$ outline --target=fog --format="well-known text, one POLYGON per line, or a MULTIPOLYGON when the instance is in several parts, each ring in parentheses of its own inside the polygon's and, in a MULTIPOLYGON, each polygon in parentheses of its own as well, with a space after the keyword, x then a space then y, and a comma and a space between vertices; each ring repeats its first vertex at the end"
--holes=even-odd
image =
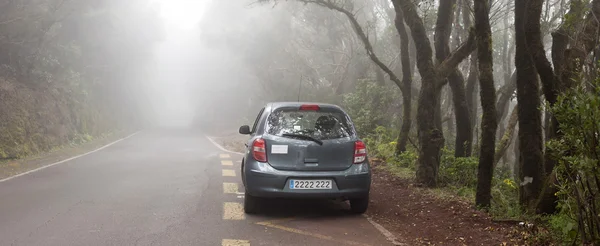
POLYGON ((165 31, 163 40, 154 45, 152 63, 148 80, 142 83, 146 98, 153 98, 145 110, 151 112, 150 119, 153 125, 176 127, 187 127, 195 124, 224 125, 231 126, 244 117, 250 102, 257 96, 251 93, 256 85, 254 77, 250 74, 242 56, 234 54, 235 48, 215 44, 213 40, 223 41, 244 42, 244 38, 232 37, 233 32, 243 31, 235 24, 236 20, 228 16, 233 14, 241 20, 264 9, 265 6, 250 7, 250 1, 236 1, 228 6, 208 0, 192 1, 188 0, 170 1, 155 1, 165 31), (206 14, 207 10, 212 10, 212 14, 206 14))
MULTIPOLYGON (((89 123, 96 134, 111 129, 113 124, 149 127, 192 127, 206 130, 210 128, 234 130, 241 124, 250 124, 262 106, 269 101, 313 101, 349 105, 357 86, 366 81, 375 81, 399 98, 399 90, 370 59, 347 16, 331 9, 313 4, 304 4, 299 1, 215 0, 142 0, 120 1, 115 0, 85 1, 37 0, 44 7, 38 8, 30 4, 18 11, 20 5, 10 2, 1 6, 0 28, 7 34, 0 34, 0 42, 3 46, 2 77, 7 80, 42 85, 38 92, 56 90, 69 100, 48 99, 47 104, 58 103, 74 111, 73 106, 65 101, 74 100, 85 114, 69 113, 65 108, 48 114, 60 116, 50 120, 52 127, 40 124, 40 131, 54 127, 59 131, 65 118, 70 122, 91 121, 86 124, 73 124, 68 132, 89 132, 89 123), (39 30, 40 23, 22 18, 24 11, 43 17, 50 25, 45 29, 39 30)), ((376 55, 400 77, 401 73, 397 32, 392 28, 394 13, 389 1, 340 1, 341 7, 351 10, 370 41, 376 55)), ((401 111, 400 99, 382 106, 388 116, 401 111)), ((419 94, 419 75, 413 65, 413 97, 419 94)), ((452 105, 449 89, 444 88, 443 110, 451 109, 452 105)), ((421 6, 420 14, 433 17, 436 4, 421 6)), ((426 27, 433 27, 434 19, 426 17, 426 27)), ((497 69, 497 77, 502 78, 506 69, 497 69)), ((18 117, 16 110, 10 110, 8 118, 18 117)), ((32 101, 30 111, 39 110, 32 101)), ((452 34, 458 36, 465 34, 457 31, 452 34)))
MULTIPOLYGON (((308 6, 292 1, 258 3, 254 0, 223 1, 201 0, 196 1, 186 0, 169 1, 165 0, 153 0, 151 5, 158 13, 163 32, 161 40, 153 44, 152 57, 143 70, 143 80, 136 83, 143 92, 140 104, 149 124, 153 126, 215 128, 231 130, 242 124, 249 124, 263 105, 270 101, 306 101, 339 102, 342 93, 352 85, 343 81, 356 79, 358 75, 351 66, 370 64, 361 53, 364 53, 343 16, 317 6, 308 6)), ((373 34, 378 35, 376 28, 387 22, 383 21, 374 27, 373 34)), ((359 16, 361 22, 365 21, 363 16, 359 16)))

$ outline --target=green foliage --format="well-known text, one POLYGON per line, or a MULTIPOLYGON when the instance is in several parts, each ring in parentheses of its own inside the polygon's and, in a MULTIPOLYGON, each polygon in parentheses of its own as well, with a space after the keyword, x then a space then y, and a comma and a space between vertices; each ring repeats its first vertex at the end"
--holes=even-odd
POLYGON ((548 217, 548 224, 551 234, 554 238, 555 241, 564 242, 576 242, 578 238, 577 221, 566 213, 561 213, 548 217))
POLYGON ((352 118, 354 124, 359 134, 364 137, 373 134, 378 135, 375 130, 379 126, 394 126, 394 104, 401 98, 398 91, 388 86, 379 86, 376 82, 369 80, 361 80, 357 83, 355 92, 344 95, 343 104, 342 104, 352 118))
POLYGON ((510 170, 504 169, 496 169, 492 183, 492 204, 490 212, 492 216, 503 218, 520 218, 522 215, 522 210, 518 198, 518 184, 511 177, 510 170))
MULTIPOLYGON (((375 128, 374 132, 363 139, 367 145, 370 157, 383 160, 386 164, 386 168, 392 173, 403 178, 413 178, 417 163, 418 155, 417 151, 413 147, 399 155, 395 155, 395 147, 398 130, 388 128, 379 126, 375 128)), ((442 154, 441 163, 438 177, 441 190, 464 197, 470 200, 474 199, 477 177, 478 157, 466 157, 458 158, 454 157, 454 151, 444 147, 442 154)), ((494 217, 507 218, 520 218, 522 215, 520 206, 518 200, 518 188, 517 184, 510 176, 510 170, 498 169, 495 172, 492 184, 492 204, 490 212, 494 217)))
POLYGON ((71 140, 71 145, 80 145, 91 141, 94 139, 91 135, 87 134, 76 134, 71 140))
POLYGON ((374 156, 385 159, 393 156, 396 138, 393 136, 397 136, 397 130, 392 129, 381 126, 377 126, 372 133, 362 139, 367 145, 369 151, 369 155, 374 156))
POLYGON ((558 121, 562 137, 548 142, 548 148, 559 162, 555 170, 558 182, 559 207, 561 215, 553 220, 554 224, 566 223, 571 228, 575 226, 575 230, 571 229, 562 232, 562 238, 568 239, 576 243, 576 241, 596 244, 600 243, 600 182, 600 78, 591 84, 591 90, 582 85, 566 92, 558 98, 557 102, 551 110, 558 121), (564 218, 578 218, 571 221, 564 218), (572 221, 576 221, 573 226, 572 221), (580 232, 575 234, 574 231, 580 232))
POLYGON ((475 187, 477 182, 477 173, 478 159, 471 157, 454 157, 453 151, 445 147, 442 151, 442 155, 439 172, 438 179, 439 183, 444 186, 465 187, 475 187))

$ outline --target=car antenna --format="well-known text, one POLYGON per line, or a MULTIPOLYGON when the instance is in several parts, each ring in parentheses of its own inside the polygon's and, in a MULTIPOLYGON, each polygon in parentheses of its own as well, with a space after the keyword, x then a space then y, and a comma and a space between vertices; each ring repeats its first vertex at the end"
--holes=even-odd
POLYGON ((302 82, 303 77, 301 73, 300 77, 299 86, 297 98, 297 102, 300 102, 300 97, 302 82))

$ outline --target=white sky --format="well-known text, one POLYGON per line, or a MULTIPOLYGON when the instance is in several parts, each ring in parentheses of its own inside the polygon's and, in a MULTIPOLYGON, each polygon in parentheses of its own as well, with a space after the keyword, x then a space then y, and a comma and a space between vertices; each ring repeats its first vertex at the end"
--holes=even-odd
POLYGON ((187 30, 197 28, 198 24, 202 17, 206 4, 211 0, 151 0, 152 3, 158 3, 159 10, 162 18, 163 18, 168 29, 173 28, 182 29, 187 30))
POLYGON ((156 7, 164 22, 166 29, 166 38, 155 49, 155 68, 148 75, 147 88, 149 95, 161 95, 154 97, 153 104, 157 118, 159 124, 167 126, 184 126, 191 123, 195 112, 194 101, 190 97, 187 84, 197 82, 192 80, 196 77, 194 73, 197 63, 194 58, 198 55, 194 51, 198 49, 199 25, 207 5, 212 0, 149 0, 153 7, 156 7))

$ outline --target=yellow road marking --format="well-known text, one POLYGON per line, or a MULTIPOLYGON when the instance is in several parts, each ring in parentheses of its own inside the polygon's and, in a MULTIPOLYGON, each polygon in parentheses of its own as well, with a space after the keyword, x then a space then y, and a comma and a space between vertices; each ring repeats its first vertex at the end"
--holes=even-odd
POLYGON ((223 239, 222 242, 222 246, 250 246, 250 244, 248 240, 237 240, 227 239, 223 239))
POLYGON ((284 222, 291 221, 297 218, 295 217, 288 217, 290 218, 286 218, 270 220, 266 221, 259 222, 255 223, 261 225, 271 224, 275 224, 284 222))
POLYGON ((221 163, 223 166, 233 166, 233 162, 229 160, 222 160, 221 163))
POLYGON ((230 157, 230 155, 228 154, 220 154, 220 158, 223 159, 231 158, 230 157))
POLYGON ((368 244, 365 244, 357 242, 344 240, 340 240, 333 238, 333 237, 315 233, 305 231, 297 229, 274 224, 272 222, 266 221, 264 222, 257 222, 256 224, 272 228, 278 229, 289 232, 302 235, 320 239, 344 244, 348 245, 369 246, 368 244))
POLYGON ((222 176, 233 177, 237 176, 236 175, 234 170, 228 169, 223 169, 222 172, 222 176))
POLYGON ((237 194, 238 192, 238 184, 236 183, 223 183, 223 189, 224 193, 231 194, 237 194))
POLYGON ((245 216, 242 204, 241 203, 229 202, 225 202, 223 208, 223 219, 226 220, 244 220, 245 216))

